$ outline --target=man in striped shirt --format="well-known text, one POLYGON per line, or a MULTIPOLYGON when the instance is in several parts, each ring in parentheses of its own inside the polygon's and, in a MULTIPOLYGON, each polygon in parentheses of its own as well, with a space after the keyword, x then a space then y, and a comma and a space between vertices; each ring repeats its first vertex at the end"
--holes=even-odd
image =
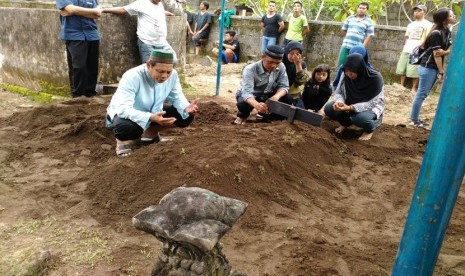
POLYGON ((354 46, 361 45, 366 48, 369 43, 374 35, 374 26, 371 18, 367 15, 369 7, 369 4, 365 2, 361 2, 357 8, 357 14, 348 17, 342 27, 342 32, 345 37, 343 41, 339 56, 338 65, 339 66, 344 63, 344 61, 350 50, 354 46))

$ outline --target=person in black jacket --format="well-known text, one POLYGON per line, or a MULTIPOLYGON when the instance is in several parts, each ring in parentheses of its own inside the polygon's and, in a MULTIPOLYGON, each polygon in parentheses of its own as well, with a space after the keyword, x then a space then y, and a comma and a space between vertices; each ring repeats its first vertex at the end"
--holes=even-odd
POLYGON ((320 64, 314 68, 311 79, 305 84, 304 89, 302 96, 302 99, 305 109, 309 109, 320 114, 325 115, 322 109, 323 107, 330 97, 332 93, 332 89, 330 83, 330 69, 328 65, 324 64, 320 64))
POLYGON ((437 11, 433 14, 433 18, 434 24, 431 31, 422 45, 426 52, 426 53, 422 58, 418 69, 419 79, 418 89, 413 102, 410 117, 411 123, 414 127, 423 128, 427 125, 419 118, 421 107, 424 101, 429 94, 436 82, 442 83, 444 79, 444 69, 443 65, 444 61, 444 57, 450 54, 451 38, 451 32, 448 25, 455 23, 456 19, 453 11, 448 8, 444 8, 437 11))

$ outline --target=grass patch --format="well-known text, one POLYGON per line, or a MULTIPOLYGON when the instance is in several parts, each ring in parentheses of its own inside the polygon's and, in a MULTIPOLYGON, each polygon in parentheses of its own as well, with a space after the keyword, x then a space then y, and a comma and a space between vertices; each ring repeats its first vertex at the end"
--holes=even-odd
MULTIPOLYGON (((32 219, 25 221, 16 225, 0 227, 0 239, 2 239, 2 243, 0 243, 0 275, 16 275, 26 268, 30 267, 30 263, 34 262, 41 251, 48 250, 56 253, 53 257, 55 265, 62 266, 85 266, 93 268, 99 263, 110 263, 114 260, 111 255, 112 248, 109 244, 108 239, 100 230, 93 228, 84 228, 71 222, 58 221, 53 217, 48 217, 41 220, 32 219)), ((147 247, 145 254, 151 256, 147 247)))
POLYGON ((74 246, 67 246, 66 255, 63 259, 66 263, 72 263, 76 265, 84 264, 94 268, 98 262, 103 261, 110 264, 113 259, 109 254, 109 248, 107 240, 99 230, 91 229, 81 229, 80 229, 70 237, 71 239, 66 243, 70 242, 74 246))
POLYGON ((75 231, 63 233, 53 244, 65 248, 62 252, 62 262, 74 265, 86 265, 94 268, 98 263, 102 261, 107 263, 111 263, 113 259, 110 254, 111 251, 106 238, 100 230, 96 229, 91 229, 77 228, 75 231))
POLYGON ((4 228, 0 228, 0 239, 10 239, 15 237, 16 236, 24 234, 33 234, 37 233, 38 230, 45 227, 49 227, 51 225, 56 221, 53 217, 50 217, 43 220, 30 219, 22 223, 8 228, 8 227, 4 228))
POLYGON ((70 98, 51 94, 46 92, 39 92, 28 89, 23 87, 7 84, 1 83, 0 87, 7 91, 21 95, 26 97, 31 100, 41 103, 49 103, 55 100, 64 100, 70 98))
POLYGON ((149 260, 153 260, 155 255, 154 248, 149 245, 150 244, 145 243, 141 246, 144 248, 140 250, 140 252, 145 258, 149 260))
POLYGON ((39 80, 39 83, 41 87, 41 92, 48 94, 50 94, 63 97, 65 98, 69 98, 70 96, 71 90, 70 92, 70 87, 66 85, 64 86, 57 86, 42 80, 39 80))

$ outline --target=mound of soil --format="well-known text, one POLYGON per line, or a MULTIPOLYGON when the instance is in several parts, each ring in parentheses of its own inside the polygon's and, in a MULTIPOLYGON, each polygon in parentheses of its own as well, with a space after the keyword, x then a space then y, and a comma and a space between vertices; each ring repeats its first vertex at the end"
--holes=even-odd
MULTIPOLYGON (((350 129, 341 136, 334 134, 335 122, 325 121, 321 129, 297 122, 249 123, 243 126, 232 125, 234 105, 221 104, 213 98, 202 98, 201 112, 190 127, 164 133, 174 140, 148 146, 138 145, 130 158, 117 158, 114 153, 114 141, 111 130, 104 127, 104 116, 109 97, 100 97, 92 100, 82 99, 34 108, 26 112, 16 113, 0 122, 0 135, 5 156, 2 169, 5 173, 4 182, 17 191, 17 200, 2 204, 6 211, 1 214, 7 223, 19 216, 38 218, 50 215, 94 219, 93 226, 109 234, 116 232, 129 240, 144 234, 131 226, 131 217, 143 209, 156 203, 167 193, 179 186, 195 186, 247 202, 249 206, 245 214, 223 239, 225 253, 234 268, 251 275, 390 275, 412 194, 429 133, 424 130, 415 130, 383 124, 370 141, 362 142, 356 140, 361 133, 358 129, 350 129), (36 203, 26 203, 26 198, 36 203)), ((441 275, 458 275, 463 272, 463 228, 464 208, 461 195, 436 271, 441 275)), ((128 263, 131 258, 137 259, 135 266, 142 275, 149 273, 152 262, 140 259, 141 249, 136 247, 115 247, 112 253, 113 265, 98 263, 98 275, 113 275, 125 272, 118 264, 128 263)))

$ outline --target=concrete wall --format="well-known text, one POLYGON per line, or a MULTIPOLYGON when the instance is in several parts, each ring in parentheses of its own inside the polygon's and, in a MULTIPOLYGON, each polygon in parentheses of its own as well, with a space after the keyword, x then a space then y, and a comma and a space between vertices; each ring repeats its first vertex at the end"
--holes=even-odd
MULTIPOLYGON (((343 23, 335 22, 309 21, 310 34, 305 37, 304 44, 306 61, 310 68, 321 63, 326 63, 333 67, 338 57, 343 38, 340 30, 343 23)), ((399 53, 403 48, 405 29, 401 27, 377 26, 375 29, 375 37, 369 45, 368 49, 372 64, 385 75, 389 79, 393 77, 399 53)), ((233 16, 232 19, 231 29, 237 31, 237 38, 241 44, 241 57, 242 61, 247 61, 248 57, 255 59, 260 54, 261 32, 259 27, 260 19, 247 17, 233 16)), ((219 24, 214 24, 207 48, 211 49, 212 43, 219 39, 219 24)), ((281 43, 285 34, 283 33, 280 38, 281 43)))
MULTIPOLYGON (((339 52, 343 39, 341 32, 342 23, 330 22, 311 22, 310 29, 310 33, 307 37, 306 44, 307 61, 312 67, 320 63, 326 63, 330 65, 334 65, 339 56, 339 52)), ((375 36, 367 48, 370 57, 370 61, 376 69, 382 72, 385 77, 390 78, 394 74, 399 54, 402 50, 405 40, 404 36, 405 32, 405 28, 384 26, 375 26, 375 36)))
MULTIPOLYGON (((59 15, 57 10, 6 8, 0 8, 0 72, 4 82, 39 89, 39 79, 55 85, 68 85, 66 56, 64 43, 58 38, 60 29, 58 21, 59 15)), ((136 17, 104 14, 98 23, 101 35, 100 81, 105 84, 117 82, 125 71, 139 63, 136 44, 136 17)), ((326 63, 332 66, 337 58, 343 38, 340 34, 341 23, 327 22, 310 22, 310 33, 304 42, 306 60, 310 68, 320 63, 326 63)), ((368 49, 373 65, 382 72, 386 79, 394 78, 394 72, 398 56, 403 46, 405 28, 378 26, 375 31, 375 37, 368 49)), ((233 16, 231 29, 237 31, 237 38, 241 43, 242 61, 259 57, 261 32, 259 26, 260 19, 256 18, 233 16)), ((186 51, 185 44, 185 32, 182 17, 167 17, 169 31, 168 40, 179 56, 180 64, 184 64, 186 51)), ((206 50, 210 50, 213 42, 219 39, 219 25, 215 21, 206 50)), ((177 69, 182 72, 181 66, 177 69)))
MULTIPOLYGON (((58 10, 17 8, 0 8, 0 68, 0 74, 4 82, 36 89, 40 89, 39 81, 44 81, 57 86, 68 85, 67 66, 64 42, 59 39, 60 28, 59 23, 59 14, 58 10)), ((98 22, 99 29, 101 34, 100 53, 100 83, 116 83, 126 70, 140 64, 136 41, 136 18, 127 15, 121 16, 104 14, 98 22)), ((185 35, 183 17, 179 16, 167 17, 168 29, 168 40, 177 53, 181 65, 185 60, 185 35)), ((177 71, 182 71, 184 66, 180 66, 177 71)))

